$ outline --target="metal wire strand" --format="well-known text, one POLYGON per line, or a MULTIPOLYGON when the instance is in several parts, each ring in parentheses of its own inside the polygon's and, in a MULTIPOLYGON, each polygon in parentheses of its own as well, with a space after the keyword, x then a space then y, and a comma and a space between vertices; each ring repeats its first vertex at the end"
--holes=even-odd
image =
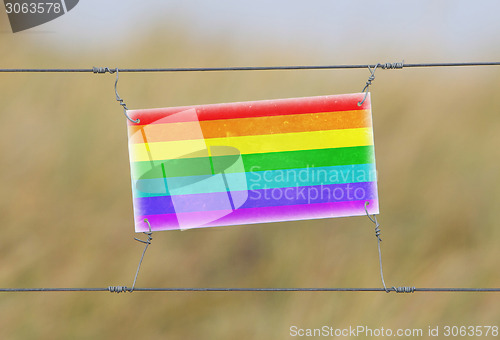
POLYGON ((126 286, 109 286, 107 289, 109 292, 114 293, 130 292, 131 294, 135 289, 135 287, 139 272, 146 252, 148 247, 151 243, 152 239, 152 233, 151 226, 148 219, 144 219, 144 220, 148 225, 149 232, 142 232, 148 237, 146 241, 136 238, 134 238, 135 240, 145 244, 145 248, 144 249, 137 268, 132 286, 133 287, 129 288, 126 286))
MULTIPOLYGON (((385 288, 188 288, 166 287, 145 287, 136 289, 133 291, 148 292, 386 292, 385 288)), ((47 292, 112 292, 119 293, 129 291, 127 287, 121 286, 111 286, 106 288, 0 288, 0 293, 47 292)), ((404 291, 397 291, 406 289, 412 292, 429 293, 433 292, 438 293, 448 292, 453 293, 500 293, 500 288, 427 288, 401 287, 395 292, 402 293, 404 291)))
POLYGON ((110 68, 105 68, 108 72, 112 73, 116 72, 116 78, 114 87, 115 91, 116 99, 123 108, 125 117, 130 121, 134 123, 139 123, 140 121, 140 119, 139 118, 135 120, 132 119, 128 116, 127 111, 128 109, 124 101, 119 95, 117 91, 117 86, 119 78, 119 69, 117 68, 112 72, 108 69, 110 68))
MULTIPOLYGON (((365 64, 324 65, 309 65, 287 66, 252 66, 230 67, 191 67, 169 68, 120 68, 119 72, 206 72, 229 71, 257 71, 280 70, 315 70, 338 69, 365 69, 369 67, 373 68, 377 65, 384 69, 416 68, 431 67, 460 67, 483 66, 500 66, 500 61, 494 62, 458 62, 436 63, 387 63, 365 64)), ((74 73, 111 73, 109 68, 101 67, 79 69, 77 68, 48 68, 44 69, 30 68, 6 68, 0 69, 0 72, 19 73, 65 73, 69 72, 74 73)))
POLYGON ((148 224, 148 226, 149 232, 143 232, 143 233, 148 236, 146 241, 136 238, 134 238, 135 240, 145 244, 145 248, 144 249, 139 263, 137 268, 132 287, 129 291, 132 292, 134 291, 137 279, 144 257, 149 245, 151 244, 152 238, 152 232, 150 223, 148 219, 147 218, 143 220, 148 224))
POLYGON ((367 209, 368 204, 369 206, 369 201, 365 201, 364 207, 366 214, 372 223, 373 222, 375 225, 375 235, 377 238, 378 251, 379 259, 379 264, 381 280, 383 285, 383 289, 388 293, 392 291, 399 293, 411 293, 415 292, 416 288, 414 287, 396 287, 392 286, 391 288, 387 288, 385 282, 383 272, 382 260, 381 249, 381 245, 382 240, 380 236, 381 232, 380 228, 380 224, 378 222, 375 213, 371 217, 367 209))
POLYGON ((102 74, 109 73, 111 74, 116 73, 116 77, 115 84, 114 86, 116 99, 123 108, 125 117, 130 121, 134 123, 139 123, 141 119, 134 120, 129 117, 127 113, 128 108, 127 107, 123 100, 119 95, 117 90, 117 86, 119 78, 119 69, 117 68, 101 67, 93 67, 91 71, 95 74, 102 74))
POLYGON ((380 236, 381 233, 380 226, 376 218, 376 217, 375 213, 372 218, 368 211, 367 206, 369 205, 369 201, 366 201, 364 207, 366 214, 371 221, 375 224, 375 235, 377 238, 378 249, 379 261, 380 274, 382 283, 385 290, 388 294, 390 291, 386 286, 383 273, 382 261, 381 248, 380 244, 382 240, 380 236))

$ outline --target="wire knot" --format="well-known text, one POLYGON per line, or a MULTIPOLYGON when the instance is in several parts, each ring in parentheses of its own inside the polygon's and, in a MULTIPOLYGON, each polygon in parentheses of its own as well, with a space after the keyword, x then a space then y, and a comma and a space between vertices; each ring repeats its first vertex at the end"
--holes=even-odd
POLYGON ((148 225, 149 232, 143 232, 143 234, 147 235, 147 240, 144 240, 146 241, 137 238, 133 238, 137 241, 148 245, 151 244, 152 239, 152 233, 151 226, 148 219, 144 219, 144 223, 145 221, 148 225))
POLYGON ((367 207, 369 205, 369 201, 366 201, 364 206, 366 214, 371 221, 371 222, 375 224, 375 235, 380 243, 382 240, 380 236, 381 232, 380 225, 377 220, 376 216, 374 214, 372 218, 368 212, 367 207))
POLYGON ((366 82, 364 87, 361 93, 365 93, 363 100, 362 100, 356 104, 358 104, 358 106, 362 106, 366 99, 368 94, 368 90, 369 88, 372 84, 372 82, 375 78, 375 72, 378 67, 382 68, 383 69, 402 69, 404 66, 404 59, 402 62, 388 63, 377 63, 372 69, 370 65, 368 65, 368 68, 371 74, 366 82))
MULTIPOLYGON (((414 286, 412 287, 392 287, 392 290, 397 293, 414 293, 414 292, 416 288, 414 286)), ((391 292, 389 291, 391 290, 386 290, 387 293, 391 292)))
POLYGON ((369 77, 363 90, 363 92, 371 85, 373 80, 375 79, 375 75, 373 74, 372 73, 369 77))
POLYGON ((366 99, 368 94, 368 89, 372 82, 375 78, 375 73, 376 69, 382 64, 376 64, 373 69, 368 65, 368 68, 371 74, 370 75, 362 91, 362 93, 365 93, 363 100, 362 100, 356 104, 359 106, 362 106, 366 99))
POLYGON ((383 69, 402 69, 404 66, 404 60, 401 62, 389 63, 379 64, 379 68, 380 67, 383 69))
POLYGON ((377 222, 375 229, 375 235, 380 242, 382 241, 381 236, 380 238, 381 231, 380 226, 377 222))
POLYGON ((124 292, 133 292, 127 288, 129 287, 123 286, 109 286, 108 289, 109 292, 114 293, 119 293, 117 294, 124 292))
POLYGON ((114 69, 111 69, 107 67, 93 67, 92 71, 93 71, 94 74, 98 74, 96 73, 103 74, 108 73, 112 74, 116 72, 118 70, 114 69))

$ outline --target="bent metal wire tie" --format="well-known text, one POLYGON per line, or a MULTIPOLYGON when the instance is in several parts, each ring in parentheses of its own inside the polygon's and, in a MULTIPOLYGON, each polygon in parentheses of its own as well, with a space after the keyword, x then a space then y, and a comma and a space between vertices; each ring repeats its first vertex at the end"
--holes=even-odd
MULTIPOLYGON (((377 239, 380 272, 381 280, 383 285, 383 289, 387 294, 393 291, 397 293, 414 293, 416 289, 415 287, 398 287, 392 286, 391 288, 387 288, 384 278, 383 271, 381 249, 380 243, 383 241, 380 236, 381 232, 380 225, 374 213, 371 217, 367 208, 369 201, 365 201, 364 208, 367 216, 375 225, 375 235, 377 239)), ((329 289, 324 289, 292 288, 288 289, 284 288, 257 288, 253 289, 241 288, 217 288, 213 289, 209 288, 166 288, 160 290, 169 291, 317 291, 328 291, 329 289)), ((148 224, 148 232, 142 232, 148 237, 145 241, 134 237, 135 240, 145 244, 145 246, 139 263, 136 272, 131 289, 125 286, 110 286, 106 289, 110 292, 115 293, 129 292, 131 293, 134 291, 137 279, 146 251, 152 240, 152 233, 151 226, 147 218, 143 221, 148 224)), ((139 289, 142 290, 149 290, 147 289, 139 289)), ((331 289, 333 291, 338 289, 331 289)))
POLYGON ((364 91, 365 95, 362 101, 358 102, 358 106, 361 106, 365 101, 367 97, 368 93, 368 89, 372 82, 375 78, 375 72, 379 64, 376 64, 374 68, 372 69, 369 65, 368 68, 371 73, 362 91, 363 93, 364 91))
POLYGON ((147 237, 146 241, 137 238, 133 238, 137 241, 145 244, 145 247, 142 254, 134 279, 132 287, 129 292, 133 292, 134 290, 137 279, 141 265, 148 247, 151 243, 152 239, 152 232, 150 223, 148 219, 147 218, 143 220, 148 224, 148 232, 143 232, 147 237))
POLYGON ((126 286, 109 286, 108 289, 109 292, 116 293, 128 292, 132 293, 134 291, 139 272, 146 252, 152 240, 152 232, 150 223, 148 219, 144 219, 144 222, 148 224, 148 232, 142 232, 147 236, 147 240, 142 240, 137 238, 133 238, 137 241, 145 244, 145 248, 144 249, 140 260, 137 268, 133 283, 131 289, 126 286))
POLYGON ((124 101, 119 95, 117 91, 117 86, 119 78, 119 68, 111 69, 107 67, 93 67, 93 73, 98 73, 100 74, 109 73, 111 74, 116 73, 116 78, 114 86, 115 93, 116 99, 123 108, 125 117, 130 121, 134 123, 139 123, 140 119, 139 118, 135 120, 132 119, 128 116, 127 111, 128 109, 125 102, 124 101))
POLYGON ((372 82, 375 78, 375 72, 378 66, 379 67, 383 69, 401 69, 405 66, 404 64, 404 60, 401 62, 380 64, 380 63, 376 64, 372 69, 370 65, 367 65, 368 68, 371 74, 368 79, 362 91, 362 92, 366 93, 362 101, 358 102, 358 106, 361 106, 365 101, 367 97, 368 93, 369 86, 373 83, 372 82))
POLYGON ((381 248, 380 244, 382 241, 380 234, 381 234, 380 225, 377 220, 375 213, 371 217, 368 212, 367 207, 369 205, 369 201, 366 201, 364 207, 366 214, 371 221, 375 224, 375 236, 377 237, 378 251, 379 259, 380 275, 384 290, 388 293, 392 291, 399 293, 413 293, 416 288, 414 287, 395 287, 387 288, 385 282, 383 272, 382 261, 381 248))

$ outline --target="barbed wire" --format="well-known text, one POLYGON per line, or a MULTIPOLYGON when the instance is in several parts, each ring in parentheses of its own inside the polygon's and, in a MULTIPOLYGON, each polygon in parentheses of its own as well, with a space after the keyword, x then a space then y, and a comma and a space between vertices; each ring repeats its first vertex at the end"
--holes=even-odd
POLYGON ((378 67, 384 69, 418 68, 431 67, 455 67, 478 66, 500 66, 500 62, 458 62, 436 63, 410 63, 399 62, 395 63, 356 64, 332 65, 310 65, 288 66, 247 66, 225 67, 190 67, 168 68, 127 68, 105 67, 81 68, 1 68, 0 72, 9 73, 52 73, 112 73, 116 71, 122 72, 205 72, 228 71, 257 71, 280 70, 315 70, 338 69, 362 69, 378 67))

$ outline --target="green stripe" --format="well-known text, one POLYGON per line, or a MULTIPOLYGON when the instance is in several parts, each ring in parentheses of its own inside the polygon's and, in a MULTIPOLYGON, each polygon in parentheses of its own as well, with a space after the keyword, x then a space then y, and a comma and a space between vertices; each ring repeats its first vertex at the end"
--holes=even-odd
MULTIPOLYGON (((340 165, 367 164, 375 162, 374 149, 372 145, 370 146, 364 146, 341 148, 321 149, 279 152, 247 154, 241 155, 244 164, 245 172, 314 167, 336 166, 340 165)), ((223 164, 230 165, 234 163, 235 156, 213 156, 211 161, 210 157, 184 158, 172 160, 168 160, 135 162, 131 164, 135 176, 134 180, 142 179, 163 178, 164 176, 161 165, 166 162, 168 163, 164 168, 168 177, 193 176, 212 174, 212 161, 216 174, 228 167, 223 164)), ((240 167, 232 167, 236 170, 240 167)), ((225 172, 236 172, 230 170, 225 172)))

